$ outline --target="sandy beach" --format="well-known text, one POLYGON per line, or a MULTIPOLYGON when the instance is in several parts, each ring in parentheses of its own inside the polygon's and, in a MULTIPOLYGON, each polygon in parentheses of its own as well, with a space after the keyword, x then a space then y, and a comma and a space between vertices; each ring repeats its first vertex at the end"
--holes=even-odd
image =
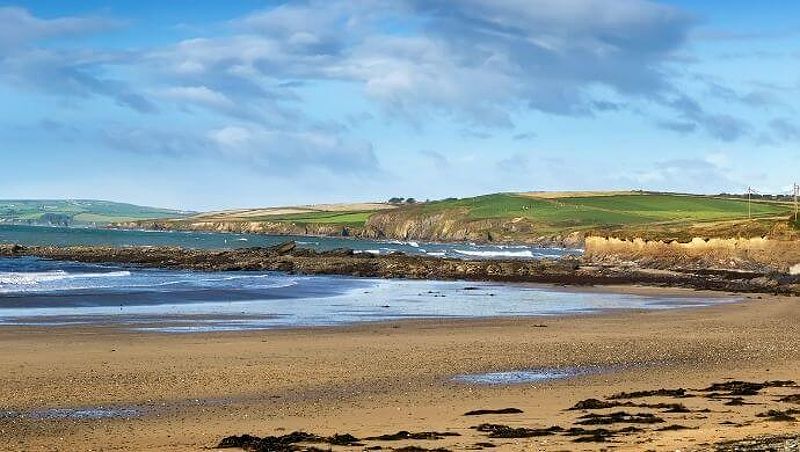
POLYGON ((2 450, 198 450, 211 448, 229 434, 281 435, 300 430, 324 436, 347 432, 361 439, 362 446, 317 446, 337 450, 363 450, 367 445, 387 449, 413 445, 430 449, 467 450, 497 446, 491 450, 598 450, 612 446, 617 450, 706 450, 719 441, 800 431, 797 423, 756 415, 773 410, 800 409, 800 404, 777 400, 800 393, 800 388, 786 386, 759 388, 735 403, 731 388, 701 391, 712 384, 730 381, 800 380, 800 304, 796 298, 744 295, 740 303, 664 311, 615 312, 598 315, 480 320, 419 320, 346 327, 171 335, 125 331, 109 326, 75 327, 0 327, 0 434, 2 450), (578 367, 588 371, 574 378, 503 386, 478 385, 452 381, 455 375, 525 369, 578 367), (485 423, 537 429, 560 426, 549 435, 526 438, 489 438, 490 432, 470 428, 485 423), (571 428, 620 430, 632 426, 642 430, 615 434, 604 442, 578 442, 565 431, 571 428), (458 433, 438 439, 390 441, 362 439, 401 431, 458 433), (668 396, 606 399, 614 393, 661 389, 687 388, 684 397, 668 396), (592 398, 629 403, 621 407, 592 410, 567 410, 578 402, 592 398), (619 423, 585 423, 587 413, 606 414, 620 411, 635 416, 619 423), (516 408, 523 413, 464 416, 468 410, 516 408), (684 404, 685 412, 652 407, 657 403, 684 404), (112 413, 93 418, 73 409, 112 413), (639 422, 650 414, 664 422, 639 422))

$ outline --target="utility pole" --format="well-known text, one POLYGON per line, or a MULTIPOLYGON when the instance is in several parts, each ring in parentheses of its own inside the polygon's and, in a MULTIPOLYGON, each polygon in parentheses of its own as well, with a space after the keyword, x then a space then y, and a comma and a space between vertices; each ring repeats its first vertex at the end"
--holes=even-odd
POLYGON ((798 197, 800 194, 800 185, 796 183, 794 183, 793 187, 794 209, 794 215, 795 223, 798 223, 798 197))
POLYGON ((751 196, 752 190, 750 186, 749 185, 747 190, 748 198, 748 219, 751 219, 751 196))

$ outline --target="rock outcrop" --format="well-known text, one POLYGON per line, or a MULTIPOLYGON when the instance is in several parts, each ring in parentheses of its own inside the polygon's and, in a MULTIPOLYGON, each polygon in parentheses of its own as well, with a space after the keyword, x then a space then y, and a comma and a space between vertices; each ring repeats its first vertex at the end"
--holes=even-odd
POLYGON ((645 240, 639 239, 628 240, 600 237, 586 237, 585 242, 585 251, 584 258, 592 262, 614 264, 625 262, 634 262, 644 267, 665 269, 676 268, 715 268, 773 271, 800 274, 800 240, 783 240, 760 238, 738 239, 705 239, 697 238, 685 243, 674 241, 645 240))
POLYGON ((357 254, 348 249, 321 252, 300 248, 290 242, 275 247, 220 250, 186 249, 174 247, 25 247, 13 245, 0 245, 0 257, 35 256, 51 259, 96 263, 132 264, 146 267, 171 268, 211 271, 239 271, 243 270, 272 271, 307 274, 331 274, 363 277, 523 282, 580 285, 623 284, 642 284, 735 292, 766 292, 786 294, 800 294, 800 276, 792 276, 785 273, 747 271, 711 271, 707 269, 679 269, 655 271, 631 265, 605 265, 589 264, 576 257, 539 260, 473 260, 445 259, 427 256, 414 256, 397 253, 386 255, 357 254))
POLYGON ((503 243, 519 243, 566 247, 582 247, 583 233, 575 232, 562 235, 541 234, 530 220, 522 218, 472 220, 457 212, 440 212, 428 214, 421 212, 402 212, 398 209, 373 214, 363 226, 302 223, 279 221, 208 220, 149 220, 115 223, 112 227, 130 229, 195 231, 227 233, 241 233, 346 237, 370 239, 409 240, 448 242, 503 243))

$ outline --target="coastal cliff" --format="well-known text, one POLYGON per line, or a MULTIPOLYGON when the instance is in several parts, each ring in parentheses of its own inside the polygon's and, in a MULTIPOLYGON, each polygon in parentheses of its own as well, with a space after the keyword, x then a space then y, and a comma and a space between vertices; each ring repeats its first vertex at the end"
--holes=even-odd
POLYGON ((570 232, 563 234, 541 234, 533 222, 524 218, 470 220, 461 215, 449 212, 425 214, 389 211, 375 214, 369 217, 364 225, 347 225, 304 223, 281 221, 207 220, 200 221, 184 220, 151 220, 114 223, 112 227, 123 229, 165 230, 286 235, 346 237, 373 239, 433 241, 431 242, 520 243, 573 248, 582 246, 584 234, 580 232, 570 232))
POLYGON ((238 233, 288 235, 331 236, 352 236, 361 237, 363 233, 362 228, 346 226, 323 224, 298 224, 287 222, 227 220, 217 221, 153 220, 122 222, 111 224, 112 228, 127 229, 190 231, 228 233, 238 233))
POLYGON ((609 263, 633 262, 649 268, 668 269, 677 267, 686 268, 767 269, 793 274, 800 274, 800 240, 783 240, 762 238, 712 239, 695 238, 688 242, 635 239, 631 240, 591 236, 585 239, 585 252, 584 257, 587 261, 609 263))
MULTIPOLYGON (((500 193, 466 198, 407 203, 358 203, 259 208, 208 212, 182 218, 132 221, 115 223, 114 227, 142 229, 325 236, 412 241, 499 243, 514 243, 564 247, 584 247, 584 236, 611 237, 631 241, 636 240, 690 243, 694 238, 735 239, 758 237, 788 242, 800 240, 800 227, 790 220, 790 204, 779 200, 747 201, 731 197, 639 192, 584 192, 580 193, 500 193)), ((748 256, 732 255, 746 260, 748 256)))

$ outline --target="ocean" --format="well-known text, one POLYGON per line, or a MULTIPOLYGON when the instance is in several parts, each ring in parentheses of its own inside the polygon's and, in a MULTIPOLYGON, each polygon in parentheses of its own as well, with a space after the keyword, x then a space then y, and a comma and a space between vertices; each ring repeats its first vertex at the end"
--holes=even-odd
MULTIPOLYGON (((21 257, 0 259, 0 325, 22 325, 54 327, 100 325, 157 333, 181 333, 303 327, 327 327, 365 322, 431 318, 471 318, 562 315, 599 312, 620 309, 663 309, 698 306, 735 301, 731 298, 699 296, 649 296, 565 289, 560 287, 454 281, 393 280, 332 276, 307 276, 268 272, 207 272, 149 269, 120 265, 99 265, 21 257)), ((114 245, 218 247, 268 246, 285 241, 287 237, 193 233, 156 232, 5 226, 0 228, 0 241, 33 245, 114 245)), ((530 252, 531 256, 515 255, 522 258, 579 252, 575 250, 555 250, 530 247, 502 248, 498 246, 385 242, 329 238, 293 237, 298 241, 318 249, 345 247, 361 250, 398 251, 421 254, 440 253, 453 257, 467 251, 477 253, 530 252)))
POLYGON ((349 248, 361 253, 385 254, 396 252, 441 257, 464 258, 516 258, 525 259, 556 258, 566 255, 580 255, 583 250, 522 245, 455 243, 421 243, 414 241, 385 241, 334 237, 282 236, 276 235, 134 230, 54 227, 14 225, 0 225, 0 243, 13 243, 30 246, 67 246, 76 245, 99 246, 174 246, 188 248, 213 249, 257 247, 270 247, 293 239, 299 246, 319 250, 329 250, 339 248, 349 248))

